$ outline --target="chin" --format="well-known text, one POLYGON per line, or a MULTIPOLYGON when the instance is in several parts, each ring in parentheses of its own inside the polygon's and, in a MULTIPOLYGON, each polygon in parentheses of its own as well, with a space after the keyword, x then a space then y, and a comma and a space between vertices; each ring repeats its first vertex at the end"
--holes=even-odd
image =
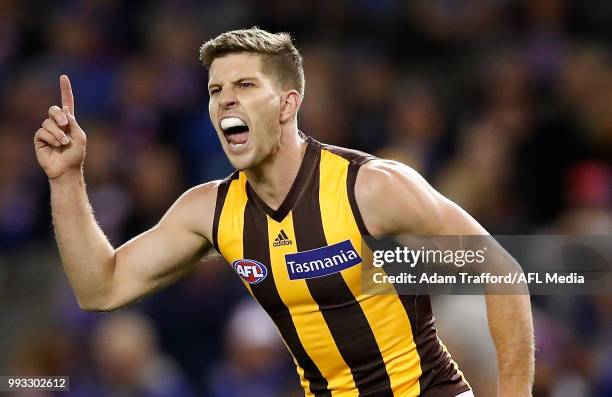
POLYGON ((234 168, 239 171, 243 171, 253 167, 255 162, 251 155, 246 153, 238 156, 234 155, 229 155, 226 153, 229 161, 234 168))
POLYGON ((237 153, 233 151, 224 145, 223 149, 232 166, 239 171, 243 171, 255 168, 265 162, 273 152, 266 152, 264 148, 255 146, 253 142, 249 142, 248 147, 244 151, 237 153))

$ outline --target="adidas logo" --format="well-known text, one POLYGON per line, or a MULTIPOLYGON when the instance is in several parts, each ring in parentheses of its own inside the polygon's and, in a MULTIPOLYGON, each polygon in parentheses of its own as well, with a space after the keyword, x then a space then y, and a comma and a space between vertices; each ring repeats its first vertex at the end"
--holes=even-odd
POLYGON ((285 232, 281 228, 281 230, 276 238, 273 243, 273 246, 276 247, 287 245, 292 245, 293 241, 287 236, 285 232))

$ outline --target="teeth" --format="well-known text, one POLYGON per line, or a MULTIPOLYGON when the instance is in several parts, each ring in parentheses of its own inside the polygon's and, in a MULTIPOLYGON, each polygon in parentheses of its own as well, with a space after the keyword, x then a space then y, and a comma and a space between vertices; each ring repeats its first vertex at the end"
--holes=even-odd
POLYGON ((221 122, 221 129, 226 130, 233 127, 242 126, 246 126, 246 123, 242 120, 236 117, 230 117, 222 119, 221 122))
POLYGON ((234 149, 240 149, 245 146, 246 146, 247 143, 236 144, 234 143, 229 143, 230 147, 232 147, 234 149))

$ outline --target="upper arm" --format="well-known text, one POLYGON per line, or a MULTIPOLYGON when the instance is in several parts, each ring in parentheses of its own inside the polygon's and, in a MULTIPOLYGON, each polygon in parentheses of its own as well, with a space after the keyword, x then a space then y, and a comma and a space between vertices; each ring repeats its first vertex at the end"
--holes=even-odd
POLYGON ((376 160, 362 166, 357 177, 355 194, 364 222, 370 233, 376 236, 397 236, 408 237, 407 243, 411 242, 409 236, 459 236, 457 237, 419 240, 419 244, 430 243, 432 248, 458 250, 487 248, 486 260, 482 263, 473 263, 473 270, 478 271, 486 270, 498 274, 505 274, 509 271, 521 270, 516 262, 494 239, 490 238, 487 232, 478 222, 459 206, 436 191, 416 171, 405 165, 394 161, 384 160, 376 160), (474 236, 467 239, 460 236, 474 236))
MULTIPOLYGON (((397 162, 385 160, 376 160, 362 166, 357 177, 355 189, 356 200, 367 228, 374 235, 388 235, 409 234, 419 236, 447 235, 462 236, 473 235, 473 238, 465 239, 445 238, 428 240, 439 249, 447 248, 460 249, 470 248, 487 250, 484 262, 472 261, 468 271, 478 274, 485 272, 496 275, 503 275, 522 272, 520 265, 466 212, 457 205, 437 192, 415 171, 409 167, 397 162)), ((505 371, 516 371, 517 355, 511 353, 512 349, 527 347, 521 350, 524 358, 532 361, 519 363, 527 374, 518 380, 528 386, 532 375, 533 334, 528 289, 525 283, 509 284, 484 283, 484 290, 486 294, 489 325, 500 359, 505 371), (512 326, 508 328, 508 320, 512 326)))
POLYGON ((388 160, 374 160, 361 167, 357 177, 355 191, 357 203, 361 211, 364 223, 372 235, 393 235, 403 233, 419 235, 482 235, 487 234, 486 230, 464 210, 431 187, 424 178, 411 168, 399 162, 388 160))
POLYGON ((149 294, 181 278, 190 272, 206 250, 211 247, 212 223, 218 182, 211 182, 191 189, 182 195, 171 207, 156 226, 125 243, 115 251, 115 267, 110 306, 116 308, 149 294))

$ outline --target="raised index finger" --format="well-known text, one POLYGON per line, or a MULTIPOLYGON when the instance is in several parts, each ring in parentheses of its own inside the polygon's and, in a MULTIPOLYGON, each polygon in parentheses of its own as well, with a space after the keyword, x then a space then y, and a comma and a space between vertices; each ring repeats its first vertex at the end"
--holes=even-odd
POLYGON ((67 75, 60 75, 60 85, 61 95, 62 107, 67 106, 70 112, 74 116, 75 114, 74 99, 71 87, 70 81, 67 75))

